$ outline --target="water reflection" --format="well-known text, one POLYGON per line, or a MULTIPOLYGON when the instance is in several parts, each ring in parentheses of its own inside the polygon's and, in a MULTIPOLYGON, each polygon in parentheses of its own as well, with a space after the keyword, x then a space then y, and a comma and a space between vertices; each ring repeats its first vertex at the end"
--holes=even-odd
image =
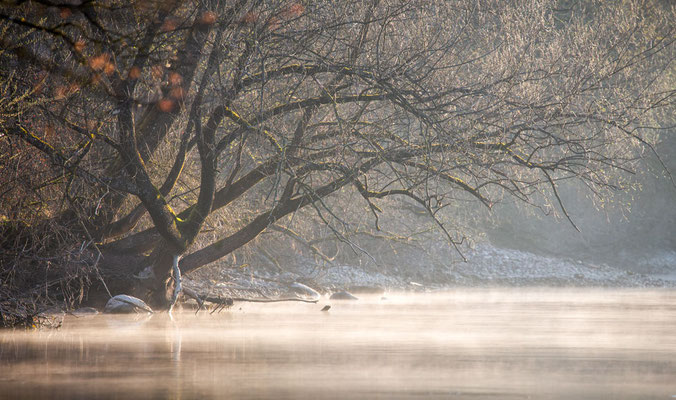
POLYGON ((572 290, 495 290, 465 290, 425 295, 376 297, 355 302, 333 302, 330 312, 319 312, 328 300, 318 304, 244 304, 221 314, 174 313, 173 321, 165 313, 148 317, 106 316, 66 319, 60 331, 0 332, 0 398, 216 398, 335 399, 462 398, 471 399, 527 398, 548 399, 609 398, 669 399, 676 394, 676 291, 572 290))

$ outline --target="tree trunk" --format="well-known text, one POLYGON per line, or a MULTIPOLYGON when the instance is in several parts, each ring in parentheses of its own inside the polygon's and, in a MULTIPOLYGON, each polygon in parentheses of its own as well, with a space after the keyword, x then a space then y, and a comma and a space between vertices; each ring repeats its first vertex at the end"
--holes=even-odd
POLYGON ((150 256, 137 255, 112 251, 103 251, 101 261, 98 267, 101 277, 93 277, 89 294, 85 302, 93 306, 102 307, 109 298, 108 290, 112 296, 119 294, 126 294, 141 298, 155 309, 167 309, 169 305, 174 286, 171 271, 173 256, 166 245, 160 243, 150 256), (105 286, 101 281, 105 282, 105 286))

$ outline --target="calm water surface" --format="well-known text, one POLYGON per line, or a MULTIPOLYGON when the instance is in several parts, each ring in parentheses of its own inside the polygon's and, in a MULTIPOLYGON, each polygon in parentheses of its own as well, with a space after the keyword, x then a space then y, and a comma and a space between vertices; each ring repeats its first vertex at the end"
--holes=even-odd
POLYGON ((492 290, 462 290, 436 294, 402 295, 368 298, 355 302, 333 302, 330 312, 319 312, 328 300, 317 303, 240 304, 219 314, 175 313, 173 322, 165 313, 147 318, 128 316, 67 317, 60 330, 32 332, 0 332, 0 398, 167 399, 402 399, 423 398, 458 399, 676 399, 676 290, 630 290, 498 289, 492 290))

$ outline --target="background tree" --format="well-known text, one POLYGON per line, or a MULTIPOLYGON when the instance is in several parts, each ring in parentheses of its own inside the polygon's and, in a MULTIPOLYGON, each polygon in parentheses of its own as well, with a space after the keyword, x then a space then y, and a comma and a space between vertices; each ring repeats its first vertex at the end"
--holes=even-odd
MULTIPOLYGON (((344 217, 331 199, 357 193, 377 230, 381 210, 395 198, 425 213, 453 247, 462 242, 462 233, 452 229, 451 212, 471 200, 489 207, 506 195, 537 205, 552 203, 574 225, 556 188, 562 180, 579 180, 598 196, 622 186, 622 172, 629 172, 657 138, 650 119, 674 107, 674 5, 655 1, 458 1, 351 0, 323 1, 240 0, 236 1, 140 2, 2 2, 2 80, 14 90, 1 123, 3 146, 12 146, 12 156, 3 160, 3 180, 19 157, 38 156, 50 162, 49 181, 56 190, 40 203, 39 218, 56 226, 68 226, 68 242, 110 291, 146 292, 156 304, 167 304, 179 271, 187 274, 242 247, 279 221, 307 207, 340 238, 344 217)), ((26 195, 14 189, 2 197, 3 207, 26 195)), ((3 211, 6 221, 22 220, 21 215, 3 211)))

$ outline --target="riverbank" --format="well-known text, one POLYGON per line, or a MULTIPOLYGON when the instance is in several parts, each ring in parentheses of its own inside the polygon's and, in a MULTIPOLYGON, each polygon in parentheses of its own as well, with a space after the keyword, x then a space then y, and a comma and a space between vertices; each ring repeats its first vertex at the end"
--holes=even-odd
POLYGON ((409 291, 428 291, 454 287, 593 287, 616 288, 676 288, 676 251, 667 251, 636 259, 632 268, 540 255, 524 251, 501 248, 484 243, 465 253, 466 262, 456 260, 446 263, 438 257, 426 259, 409 259, 403 254, 399 265, 317 265, 311 260, 299 258, 295 264, 287 266, 282 272, 252 265, 235 269, 224 267, 210 269, 206 274, 198 274, 187 282, 188 286, 224 295, 241 295, 245 293, 257 293, 269 296, 284 295, 293 282, 303 283, 323 293, 359 287, 367 287, 409 291))
MULTIPOLYGON (((296 255, 293 262, 283 266, 283 270, 272 270, 262 265, 253 263, 237 268, 216 265, 192 275, 184 276, 184 285, 202 295, 243 298, 286 298, 306 295, 294 287, 294 283, 302 283, 324 295, 347 289, 357 295, 399 291, 410 292, 429 292, 452 288, 524 287, 613 288, 676 288, 676 251, 658 252, 619 266, 546 256, 523 251, 501 248, 484 243, 465 252, 466 262, 450 258, 442 244, 432 244, 427 258, 402 252, 396 265, 369 264, 355 265, 338 264, 318 265, 312 260, 296 255)), ((64 308, 53 302, 42 302, 29 298, 24 302, 8 295, 0 297, 0 325, 7 327, 33 327, 42 325, 49 320, 41 317, 47 310, 64 308)))

